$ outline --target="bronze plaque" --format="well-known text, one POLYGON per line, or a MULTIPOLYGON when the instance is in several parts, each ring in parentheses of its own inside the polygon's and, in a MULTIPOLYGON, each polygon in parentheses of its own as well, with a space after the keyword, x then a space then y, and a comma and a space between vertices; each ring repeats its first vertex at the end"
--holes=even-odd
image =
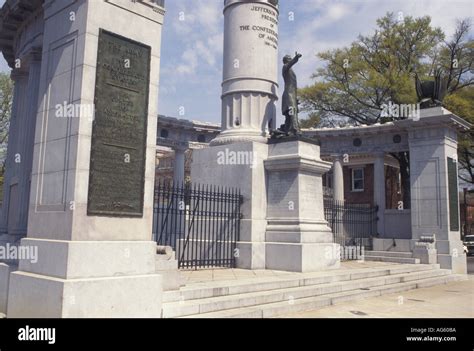
POLYGON ((99 39, 95 96, 95 115, 92 136, 88 202, 88 215, 104 216, 143 217, 144 188, 146 153, 147 125, 151 48, 147 46, 100 29, 99 39))
POLYGON ((457 161, 452 158, 448 158, 448 178, 449 200, 449 206, 450 228, 451 231, 459 231, 459 207, 458 188, 458 184, 457 161))

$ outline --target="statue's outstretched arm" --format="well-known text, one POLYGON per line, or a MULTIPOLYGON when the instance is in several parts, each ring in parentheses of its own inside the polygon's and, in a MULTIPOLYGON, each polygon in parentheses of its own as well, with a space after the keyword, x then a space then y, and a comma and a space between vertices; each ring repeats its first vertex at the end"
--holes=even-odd
POLYGON ((299 60, 302 56, 302 55, 298 53, 297 52, 295 56, 287 65, 288 70, 289 69, 292 68, 295 64, 299 62, 299 60))

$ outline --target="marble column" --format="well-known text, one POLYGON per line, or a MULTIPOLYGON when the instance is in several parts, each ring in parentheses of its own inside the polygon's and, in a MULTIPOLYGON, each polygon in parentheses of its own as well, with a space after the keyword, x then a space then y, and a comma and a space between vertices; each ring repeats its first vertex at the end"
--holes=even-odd
POLYGON ((332 176, 333 178, 333 188, 334 200, 342 202, 344 201, 344 180, 343 173, 342 156, 340 155, 334 155, 333 168, 332 176))
POLYGON ((379 235, 383 237, 384 233, 385 226, 384 222, 385 202, 386 202, 385 195, 385 164, 384 160, 385 154, 382 152, 375 154, 374 171, 374 202, 378 209, 377 215, 378 215, 377 227, 377 231, 379 235))
POLYGON ((33 154, 34 141, 35 135, 36 119, 38 108, 38 94, 41 71, 41 49, 35 49, 28 55, 29 65, 29 69, 27 93, 26 97, 27 99, 26 110, 22 121, 20 130, 21 136, 21 141, 19 146, 22 158, 20 166, 19 185, 19 198, 18 209, 19 213, 16 224, 14 225, 13 234, 23 237, 27 234, 28 215, 30 195, 31 176, 32 172, 33 154))
POLYGON ((225 0, 224 15, 224 59, 222 93, 222 133, 212 141, 211 145, 229 144, 250 141, 265 143, 267 135, 267 127, 274 128, 276 124, 276 106, 278 86, 278 21, 279 11, 278 6, 274 1, 266 0, 225 0))
POLYGON ((173 150, 175 151, 174 167, 174 184, 180 184, 184 183, 185 179, 185 153, 186 149, 184 148, 177 148, 173 150))
POLYGON ((18 221, 19 185, 19 173, 23 158, 21 147, 23 141, 20 135, 24 116, 27 104, 28 73, 24 70, 14 70, 11 75, 14 85, 13 103, 10 124, 7 156, 4 179, 4 195, 2 209, 2 215, 0 227, 0 241, 5 242, 15 242, 17 238, 12 235, 18 221))

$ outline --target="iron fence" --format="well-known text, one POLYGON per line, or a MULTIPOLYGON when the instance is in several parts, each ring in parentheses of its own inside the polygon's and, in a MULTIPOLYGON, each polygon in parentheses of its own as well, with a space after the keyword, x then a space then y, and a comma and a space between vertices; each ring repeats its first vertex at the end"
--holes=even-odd
POLYGON ((224 267, 235 268, 236 244, 239 239, 242 197, 238 189, 196 184, 176 185, 160 181, 155 188, 155 197, 153 235, 158 244, 162 246, 170 246, 175 250, 179 268, 184 269, 191 269, 217 267, 224 267))
POLYGON ((372 249, 372 238, 377 235, 377 216, 378 208, 369 205, 361 204, 348 204, 343 201, 338 201, 326 197, 324 200, 324 207, 325 217, 333 232, 334 242, 341 245, 341 259, 346 260, 359 259, 363 254, 363 249, 372 249))

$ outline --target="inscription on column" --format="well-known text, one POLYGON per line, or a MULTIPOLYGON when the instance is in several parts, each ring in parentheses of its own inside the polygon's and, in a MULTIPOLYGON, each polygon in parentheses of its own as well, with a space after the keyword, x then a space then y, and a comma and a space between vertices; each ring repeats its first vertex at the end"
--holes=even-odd
POLYGON ((260 6, 256 5, 251 7, 251 11, 258 14, 260 25, 254 24, 250 25, 248 24, 244 24, 239 26, 240 31, 250 31, 254 32, 257 37, 264 42, 265 45, 274 48, 276 51, 278 48, 278 34, 276 29, 278 28, 278 14, 276 11, 265 6, 260 6))
POLYGON ((100 30, 96 79, 95 100, 95 117, 92 136, 88 204, 88 215, 104 216, 143 217, 144 184, 145 172, 148 104, 151 49, 147 46, 119 36, 104 30, 100 30))

